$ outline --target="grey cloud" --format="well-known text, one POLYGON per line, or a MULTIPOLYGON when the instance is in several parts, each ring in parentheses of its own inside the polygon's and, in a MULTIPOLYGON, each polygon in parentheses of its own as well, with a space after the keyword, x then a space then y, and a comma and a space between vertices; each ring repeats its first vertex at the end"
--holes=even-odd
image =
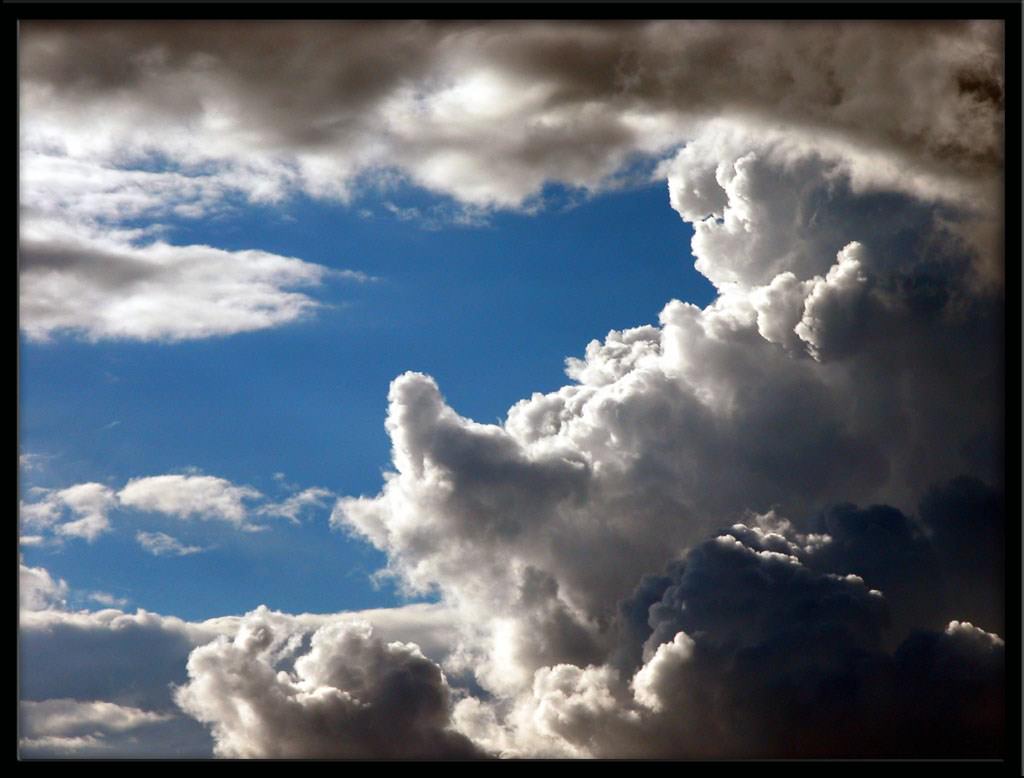
MULTIPOLYGON (((825 272, 838 249, 859 237, 816 232, 797 261, 769 250, 787 230, 793 197, 763 198, 772 181, 754 173, 766 163, 755 155, 700 165, 701 135, 785 136, 792 146, 821 151, 824 161, 805 156, 795 167, 849 174, 855 186, 886 186, 987 212, 998 211, 1002 132, 1001 27, 995 23, 866 23, 771 25, 752 23, 473 23, 26 22, 20 33, 22 200, 26 225, 56 220, 43 237, 23 229, 22 325, 33 338, 64 331, 97 338, 182 340, 282 326, 316 309, 315 300, 290 288, 320 284, 325 268, 280 257, 274 269, 251 253, 217 253, 205 247, 173 247, 153 277, 154 248, 134 245, 123 236, 114 246, 97 246, 90 231, 145 233, 151 227, 125 227, 126 218, 155 219, 165 213, 193 217, 214 213, 238 195, 258 203, 277 202, 299 191, 318 198, 349 200, 375 181, 404 180, 454 198, 465 222, 481 219, 492 208, 536 208, 544 186, 552 181, 592 192, 619 185, 619 173, 639 156, 660 157, 681 145, 694 170, 673 193, 677 206, 703 209, 698 218, 724 209, 722 184, 737 197, 760 198, 760 236, 742 250, 743 237, 728 226, 698 225, 698 238, 733 254, 713 272, 707 251, 697 266, 716 282, 729 277, 753 250, 763 284, 787 269, 803 280, 825 272), (245 286, 246 294, 215 297, 202 293, 211 280, 192 259, 245 286), (150 170, 155 159, 169 170, 150 170)), ((825 189, 795 211, 797 223, 835 210, 825 189)), ((977 226, 974 218, 955 227, 971 242, 988 242, 994 225, 977 226)), ((986 274, 998 274, 999 263, 986 252, 977 261, 986 274)), ((864 217, 878 231, 877 212, 864 217)))
MULTIPOLYGON (((210 157, 282 152, 334 157, 335 172, 345 180, 374 166, 402 168, 417 182, 477 203, 519 204, 549 179, 594 189, 633 153, 659 151, 686 140, 687 123, 710 115, 788 123, 895 153, 925 171, 987 176, 997 173, 1001 158, 1001 27, 991 23, 810 23, 785 25, 693 22, 619 23, 159 23, 78 24, 34 22, 23 26, 21 69, 24 113, 66 112, 85 120, 102 110, 153 125, 190 119, 194 132, 219 123, 204 152, 210 157), (499 99, 487 91, 458 92, 460 85, 490 83, 499 99), (512 111, 519 119, 514 128, 506 122, 512 111)), ((344 192, 343 181, 324 185, 344 192)))
POLYGON ((407 373, 393 381, 387 422, 395 468, 378 496, 339 500, 332 520, 389 553, 389 569, 416 590, 435 588, 465 619, 455 659, 472 668, 484 694, 456 705, 458 726, 492 750, 509 755, 713 756, 927 754, 925 720, 904 713, 926 703, 928 684, 949 686, 949 704, 934 713, 948 730, 962 729, 933 753, 998 753, 1000 728, 988 728, 1001 679, 999 642, 985 637, 958 662, 977 665, 979 677, 962 683, 937 660, 927 680, 910 681, 905 647, 922 640, 943 657, 961 637, 943 632, 953 619, 995 632, 1002 627, 999 571, 983 553, 969 563, 941 533, 989 547, 999 534, 992 509, 1002 488, 1001 300, 998 288, 978 281, 984 243, 960 240, 947 225, 971 213, 867 174, 801 141, 724 132, 700 137, 669 166, 675 205, 685 219, 705 225, 693 242, 698 267, 720 286, 718 298, 704 310, 675 300, 665 306, 658 325, 613 332, 567 364, 571 385, 516 403, 502 424, 482 425, 457 415, 428 376, 407 373), (707 534, 751 513, 792 517, 790 528, 733 530, 707 543, 707 534), (836 734, 814 739, 815 699, 836 734), (918 510, 934 486, 966 473, 975 480, 958 480, 918 510), (617 608, 641 579, 643 595, 617 608), (681 557, 686 564, 645 579, 681 557), (976 596, 952 596, 953 588, 973 588, 976 596), (784 712, 772 721, 774 691, 784 712))
MULTIPOLYGON (((55 581, 45 569, 23 567, 21 589, 23 604, 19 627, 19 690, 23 719, 19 752, 24 757, 125 757, 202 758, 212 756, 213 742, 206 727, 182 713, 172 699, 173 688, 188 683, 186 667, 190 652, 223 636, 235 636, 248 617, 224 617, 194 623, 141 610, 129 614, 113 608, 96 611, 68 611, 63 608, 69 589, 64 581, 55 581)), ((406 607, 346 614, 283 614, 262 610, 262 617, 284 636, 307 636, 323 626, 354 621, 372 623, 381 640, 415 640, 435 663, 444 659, 452 650, 453 613, 437 605, 415 605, 406 607)), ((416 659, 415 663, 434 665, 429 659, 416 659)))
POLYGON ((449 717, 449 691, 441 670, 422 655, 414 644, 381 642, 367 623, 349 622, 325 625, 312 634, 308 651, 289 662, 291 670, 278 669, 282 658, 295 653, 294 635, 280 634, 259 610, 248 616, 233 639, 222 638, 191 653, 188 664, 189 682, 174 694, 179 705, 192 716, 212 725, 216 755, 239 757, 310 757, 359 758, 374 757, 463 758, 483 755, 464 736, 453 731, 449 717))
MULTIPOLYGON (((854 575, 849 567, 827 568, 842 556, 828 556, 829 542, 812 551, 801 550, 789 530, 771 532, 740 526, 697 547, 660 579, 664 594, 649 606, 645 664, 632 680, 637 700, 654 713, 650 721, 633 729, 635 753, 676 755, 787 756, 969 756, 998 755, 1002 747, 1003 642, 998 637, 955 619, 935 631, 914 631, 891 653, 884 648, 883 635, 890 627, 887 594, 869 588, 871 576, 854 575)), ((870 510, 851 523, 877 535, 878 520, 870 510)), ((899 576, 897 559, 889 564, 864 556, 864 560, 899 576)), ((651 601, 650 582, 638 591, 637 607, 651 601)), ((923 589, 933 581, 917 579, 923 589)), ((642 610, 626 605, 625 613, 642 610)))
POLYGON ((103 701, 84 702, 71 699, 51 699, 37 702, 21 702, 20 709, 19 744, 21 756, 32 757, 36 748, 59 752, 65 750, 74 754, 82 750, 98 749, 100 755, 107 749, 116 747, 110 737, 166 722, 174 716, 151 712, 103 701))

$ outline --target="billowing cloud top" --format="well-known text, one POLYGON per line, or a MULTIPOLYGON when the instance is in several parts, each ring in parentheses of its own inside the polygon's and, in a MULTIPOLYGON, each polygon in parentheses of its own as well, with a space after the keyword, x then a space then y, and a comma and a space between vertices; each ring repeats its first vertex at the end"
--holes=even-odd
MULTIPOLYGON (((983 756, 1000 754, 1005 744, 1003 545, 1002 28, 998 23, 791 24, 659 23, 415 24, 30 24, 22 36, 22 155, 31 174, 23 186, 23 213, 41 258, 22 268, 23 326, 46 334, 62 327, 104 337, 104 327, 74 316, 55 325, 24 311, 82 271, 95 288, 120 289, 158 255, 207 249, 147 244, 123 230, 123 214, 213 208, 227 192, 265 203, 297 192, 351 202, 363 186, 396 174, 470 209, 539 208, 549 181, 594 192, 622 184, 638 155, 656 163, 673 209, 695 229, 691 253, 719 295, 707 308, 668 300, 657 324, 612 331, 567 362, 568 385, 515 403, 501 423, 482 425, 457 413, 428 374, 407 372, 391 383, 387 420, 394 465, 378 495, 339 499, 331 523, 387 552, 389 571, 411 591, 436 593, 455 617, 445 654, 431 657, 355 623, 284 628, 265 610, 192 652, 174 700, 212 730, 217 754, 233 756, 983 756), (75 163, 95 171, 85 204, 57 217, 46 171, 75 163), (153 158, 164 162, 154 198, 125 196, 134 171, 153 158), (100 235, 121 247, 91 265, 83 253, 100 235)), ((118 492, 120 501, 185 517, 198 499, 232 522, 246 497, 223 483, 145 480, 118 492)), ((284 285, 316 273, 299 259, 218 255, 222 268, 241 267, 278 302, 284 285)), ((94 493, 52 496, 52 508, 102 516, 94 493)), ((288 518, 326 495, 311 491, 269 511, 288 518)), ((35 575, 44 604, 57 586, 35 575)), ((135 300, 133 290, 101 299, 135 300)), ((43 500, 38 522, 53 521, 43 500)))

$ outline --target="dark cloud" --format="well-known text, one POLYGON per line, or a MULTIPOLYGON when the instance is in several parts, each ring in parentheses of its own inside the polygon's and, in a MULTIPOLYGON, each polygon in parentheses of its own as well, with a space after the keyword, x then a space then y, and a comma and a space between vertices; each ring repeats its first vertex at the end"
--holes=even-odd
MULTIPOLYGON (((852 508, 828 526, 841 526, 841 535, 807 552, 787 528, 781 532, 740 525, 696 548, 659 578, 648 578, 622 607, 626 633, 633 642, 646 633, 644 665, 631 681, 637 701, 655 714, 639 723, 625 719, 618 727, 632 737, 619 745, 627 752, 681 756, 785 757, 800 756, 997 756, 1003 748, 1003 641, 969 624, 949 619, 937 631, 913 630, 891 654, 885 647, 883 634, 891 628, 889 595, 873 589, 868 570, 861 579, 843 540, 853 534, 905 550, 913 543, 900 535, 907 519, 884 507, 853 514, 852 508), (646 630, 638 622, 646 607, 646 630)), ((882 545, 881 557, 863 561, 913 582, 922 590, 936 586, 936 578, 922 579, 923 569, 898 570, 897 553, 882 545)))
POLYGON ((468 200, 516 204, 551 179, 593 188, 634 152, 665 148, 686 139, 685 122, 710 116, 791 124, 898 155, 926 172, 971 177, 997 175, 1001 162, 1002 27, 995 23, 775 23, 667 22, 518 23, 330 22, 25 23, 22 28, 20 70, 26 109, 43 111, 43 96, 56 110, 91 111, 101 106, 176 122, 188 121, 198 131, 213 117, 249 152, 327 152, 343 160, 343 177, 374 165, 404 169, 417 181, 468 200), (492 80, 493 91, 445 92, 478 77, 492 80), (481 180, 472 184, 459 169, 472 168, 481 180), (514 131, 506 123, 510 110, 520 116, 514 131))

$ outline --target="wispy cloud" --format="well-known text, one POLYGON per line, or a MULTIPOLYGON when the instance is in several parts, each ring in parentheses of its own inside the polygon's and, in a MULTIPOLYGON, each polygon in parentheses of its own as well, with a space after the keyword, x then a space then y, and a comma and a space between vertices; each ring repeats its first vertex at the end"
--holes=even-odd
POLYGON ((170 535, 160 532, 147 532, 141 531, 136 533, 135 537, 140 546, 155 556, 169 555, 174 556, 184 556, 202 552, 208 549, 202 547, 185 545, 170 535))

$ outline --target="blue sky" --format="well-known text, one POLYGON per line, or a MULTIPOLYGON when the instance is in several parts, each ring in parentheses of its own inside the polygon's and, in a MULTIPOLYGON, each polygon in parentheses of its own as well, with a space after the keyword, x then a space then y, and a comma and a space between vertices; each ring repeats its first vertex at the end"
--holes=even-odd
MULTIPOLYGON (((175 219, 164 238, 173 243, 209 244, 228 249, 257 248, 339 269, 357 269, 378 279, 365 285, 334 279, 314 295, 325 306, 306 319, 277 329, 180 343, 86 342, 70 336, 39 344, 21 338, 20 450, 42 456, 38 468, 22 474, 22 490, 97 481, 118 489, 131 478, 195 469, 281 497, 289 493, 281 479, 300 488, 321 486, 341 495, 374 494, 391 462, 384 423, 388 383, 407 369, 433 374, 454 409, 475 420, 496 421, 519 399, 565 385, 564 360, 610 330, 652 324, 669 296, 704 306, 713 298, 713 288, 694 268, 688 248, 692 230, 669 206, 664 182, 660 182, 571 201, 532 214, 498 213, 473 226, 400 219, 383 205, 395 201, 423 210, 451 205, 449 200, 408 188, 376 202, 370 194, 353 204, 321 203, 299 195, 280 207, 241 206, 214 221, 175 219)), ((244 612, 260 604, 290 611, 326 612, 390 605, 406 600, 387 579, 369 579, 386 558, 370 545, 326 526, 331 504, 305 514, 300 525, 276 519, 264 533, 242 533, 214 523, 178 520, 126 509, 116 511, 113 532, 94 541, 72 540, 56 548, 24 548, 25 563, 43 566, 85 590, 107 592, 133 606, 194 619, 244 612), (139 530, 164 532, 210 551, 181 557, 152 557, 132 539, 139 530)))

